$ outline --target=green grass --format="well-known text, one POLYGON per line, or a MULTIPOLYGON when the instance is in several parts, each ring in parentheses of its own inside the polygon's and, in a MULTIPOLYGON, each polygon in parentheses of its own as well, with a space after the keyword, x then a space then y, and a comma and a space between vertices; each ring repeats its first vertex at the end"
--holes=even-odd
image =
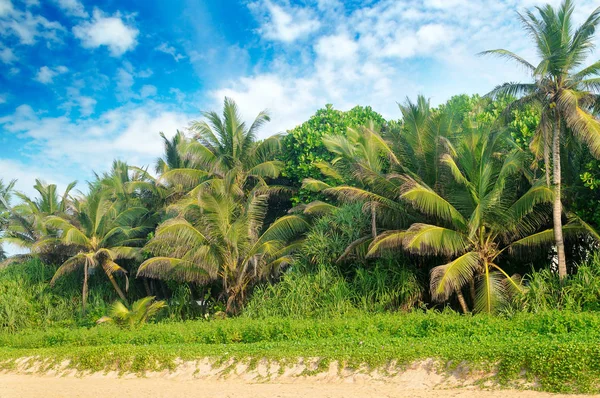
POLYGON ((350 366, 365 364, 374 367, 386 365, 393 360, 402 363, 433 357, 450 368, 466 362, 472 369, 488 369, 492 366, 498 369, 497 381, 506 384, 521 378, 524 369, 528 378, 537 380, 543 390, 557 392, 598 392, 600 376, 600 314, 555 312, 533 315, 520 314, 511 319, 484 316, 466 317, 453 314, 428 313, 361 315, 327 320, 296 320, 277 318, 258 320, 242 318, 206 322, 198 321, 174 323, 151 324, 135 330, 124 330, 112 327, 68 329, 57 328, 44 331, 31 330, 16 334, 0 334, 0 359, 4 368, 10 368, 17 358, 34 356, 54 362, 70 359, 74 367, 81 370, 113 370, 138 372, 172 367, 177 359, 189 360, 207 357, 219 359, 249 360, 259 358, 287 361, 303 357, 319 357, 325 363, 336 359, 350 366))

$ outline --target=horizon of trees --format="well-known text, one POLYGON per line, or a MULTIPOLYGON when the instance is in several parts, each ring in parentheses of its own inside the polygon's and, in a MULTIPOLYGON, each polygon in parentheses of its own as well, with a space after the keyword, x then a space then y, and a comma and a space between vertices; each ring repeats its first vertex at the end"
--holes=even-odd
POLYGON ((154 280, 205 286, 212 299, 224 303, 226 313, 239 315, 253 289, 260 284, 277 282, 295 263, 316 220, 350 204, 359 204, 370 229, 349 244, 341 256, 327 259, 325 266, 344 266, 350 273, 357 263, 376 264, 381 260, 410 263, 429 274, 428 304, 456 302, 463 312, 496 312, 524 292, 522 277, 533 265, 556 271, 562 281, 577 270, 577 264, 598 247, 600 221, 597 217, 600 170, 595 156, 600 156, 600 60, 586 65, 600 17, 599 6, 579 28, 572 25, 573 1, 565 0, 560 7, 543 6, 518 16, 535 44, 541 61, 536 66, 506 49, 485 52, 515 61, 531 73, 531 83, 503 83, 486 96, 456 96, 434 109, 423 95, 398 105, 402 119, 387 121, 369 107, 357 107, 345 113, 328 106, 291 131, 259 140, 257 133, 271 118, 264 110, 249 124, 244 122, 234 101, 225 97, 222 113, 210 112, 170 139, 161 133, 165 155, 156 161, 154 172, 116 160, 111 169, 88 183, 86 194, 73 195, 74 182, 61 194, 55 185, 36 181, 37 198, 14 191, 14 181, 0 183, 0 241, 24 247, 30 253, 7 258, 6 264, 36 255, 48 265, 57 265, 51 284, 70 272, 81 276, 82 305, 85 312, 89 278, 104 275, 122 301, 127 302, 130 283, 140 283, 148 297, 158 295, 154 280))

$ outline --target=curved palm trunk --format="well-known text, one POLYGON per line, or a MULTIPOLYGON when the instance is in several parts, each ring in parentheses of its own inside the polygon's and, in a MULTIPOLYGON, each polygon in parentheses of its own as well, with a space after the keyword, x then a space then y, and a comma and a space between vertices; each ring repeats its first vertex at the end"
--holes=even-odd
POLYGON ((463 295, 461 291, 459 290, 456 292, 459 303, 464 314, 470 313, 469 312, 469 310, 467 304, 463 295))
POLYGON ((561 190, 561 160, 560 155, 560 116, 558 112, 556 112, 555 126, 553 140, 553 171, 554 193, 555 195, 553 205, 553 224, 555 241, 558 259, 558 270, 560 279, 563 280, 567 275, 566 261, 562 225, 562 213, 561 190))
POLYGON ((107 275, 111 283, 119 296, 123 302, 127 304, 127 300, 125 296, 120 288, 116 282, 112 274, 108 274, 107 272, 107 275))

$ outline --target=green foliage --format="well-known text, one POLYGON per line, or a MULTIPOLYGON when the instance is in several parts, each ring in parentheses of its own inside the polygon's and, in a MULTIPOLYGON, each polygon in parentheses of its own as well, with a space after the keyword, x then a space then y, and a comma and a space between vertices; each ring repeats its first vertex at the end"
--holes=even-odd
POLYGON ((81 298, 77 275, 72 275, 63 279, 55 288, 50 288, 49 281, 55 269, 44 264, 39 260, 33 259, 22 263, 12 264, 0 270, 0 332, 18 332, 28 328, 36 328, 43 329, 51 327, 68 326, 92 326, 97 318, 106 312, 108 302, 114 299, 114 293, 110 285, 96 285, 94 290, 90 297, 87 314, 81 314, 81 298))
POLYGON ((340 317, 352 312, 355 308, 352 301, 353 293, 351 286, 337 270, 322 267, 315 272, 310 273, 292 272, 285 275, 279 283, 265 285, 257 288, 244 310, 244 316, 255 318, 265 318, 274 316, 287 317, 295 319, 340 317))
POLYGON ((298 263, 298 267, 301 267, 307 271, 315 270, 322 266, 334 265, 350 244, 360 238, 370 228, 369 223, 369 219, 364 213, 362 209, 362 204, 355 204, 343 205, 315 220, 306 236, 305 241, 299 253, 301 259, 298 263))
POLYGON ((178 360, 194 360, 207 357, 215 359, 217 363, 234 358, 238 361, 250 361, 260 358, 290 362, 309 354, 326 363, 336 360, 356 369, 362 364, 375 368, 386 368, 392 360, 401 365, 429 358, 437 360, 451 372, 458 363, 473 370, 498 370, 493 379, 505 385, 524 380, 538 383, 540 390, 567 393, 599 393, 600 364, 597 359, 600 355, 600 315, 592 313, 548 312, 537 314, 518 314, 511 318, 492 317, 487 315, 463 316, 450 312, 415 312, 399 316, 395 314, 372 314, 358 313, 351 316, 314 320, 297 320, 281 318, 251 319, 243 317, 233 319, 145 325, 137 329, 121 329, 110 326, 89 328, 56 328, 48 330, 30 330, 17 334, 0 333, 0 367, 10 368, 18 358, 34 356, 49 360, 49 364, 59 364, 64 360, 70 360, 71 366, 79 370, 135 372, 173 368, 178 360))
POLYGON ((360 267, 355 270, 352 276, 346 278, 335 268, 322 266, 311 272, 294 270, 284 275, 281 281, 273 285, 265 285, 255 289, 252 298, 246 306, 244 312, 245 316, 253 318, 283 317, 295 319, 316 318, 333 318, 343 316, 361 311, 374 312, 401 310, 407 310, 415 307, 421 296, 423 288, 421 282, 411 270, 391 261, 378 261, 373 268, 360 267))
POLYGON ((527 288, 518 302, 518 308, 530 312, 536 313, 555 309, 578 312, 583 311, 600 311, 600 254, 596 253, 588 261, 577 268, 577 273, 569 276, 562 283, 557 274, 547 269, 532 272, 525 281, 527 288))
POLYGON ((122 302, 118 301, 113 304, 108 315, 98 319, 97 323, 100 324, 104 323, 113 324, 123 328, 132 328, 139 327, 144 324, 150 319, 156 316, 159 311, 167 306, 164 301, 154 301, 155 297, 149 296, 136 301, 131 305, 131 309, 127 308, 122 302))
MULTIPOLYGON (((346 112, 336 110, 329 104, 324 108, 320 109, 306 122, 289 131, 283 140, 283 145, 281 159, 286 164, 281 176, 288 178, 294 186, 299 187, 305 178, 320 178, 321 174, 316 164, 320 162, 330 162, 334 156, 327 150, 321 139, 326 135, 345 135, 348 127, 356 127, 364 125, 371 121, 380 126, 386 123, 381 115, 373 111, 371 107, 364 107, 358 106, 346 112)), ((302 189, 292 198, 294 204, 309 202, 318 196, 308 190, 302 189)))
POLYGON ((355 305, 359 308, 365 311, 386 311, 400 309, 406 311, 415 308, 421 300, 423 292, 423 284, 413 270, 392 260, 378 260, 373 268, 358 268, 351 284, 355 300, 355 305))

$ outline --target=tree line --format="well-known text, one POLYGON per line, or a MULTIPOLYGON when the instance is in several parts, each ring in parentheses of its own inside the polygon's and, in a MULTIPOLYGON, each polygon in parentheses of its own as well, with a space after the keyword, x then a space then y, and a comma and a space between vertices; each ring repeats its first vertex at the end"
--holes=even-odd
POLYGON ((36 180, 34 199, 14 190, 14 181, 0 184, 0 241, 24 247, 30 253, 5 259, 6 265, 33 256, 58 266, 50 283, 74 272, 81 276, 84 311, 90 278, 103 273, 123 303, 128 301, 129 283, 141 283, 147 295, 166 294, 163 280, 211 287, 212 298, 223 303, 228 314, 238 314, 257 285, 278 282, 294 264, 315 221, 350 203, 359 206, 370 227, 330 263, 351 263, 401 257, 427 272, 429 305, 455 300, 463 312, 495 312, 528 288, 521 278, 532 264, 557 272, 562 281, 576 271, 578 262, 597 248, 599 222, 595 215, 600 171, 595 157, 600 156, 600 95, 600 60, 588 65, 600 16, 599 7, 578 27, 573 26, 574 3, 565 0, 560 7, 542 6, 518 15, 537 52, 539 62, 532 63, 506 49, 491 50, 484 53, 513 61, 528 71, 532 79, 526 83, 503 83, 483 97, 456 96, 435 109, 424 96, 399 104, 399 120, 386 120, 367 106, 340 113, 330 106, 318 111, 310 120, 286 133, 259 140, 257 135, 270 119, 264 110, 249 124, 242 121, 236 102, 225 97, 222 113, 210 112, 170 139, 161 133, 165 150, 152 169, 115 161, 109 171, 89 182, 85 194, 74 194, 75 182, 59 193, 56 186, 36 180))

